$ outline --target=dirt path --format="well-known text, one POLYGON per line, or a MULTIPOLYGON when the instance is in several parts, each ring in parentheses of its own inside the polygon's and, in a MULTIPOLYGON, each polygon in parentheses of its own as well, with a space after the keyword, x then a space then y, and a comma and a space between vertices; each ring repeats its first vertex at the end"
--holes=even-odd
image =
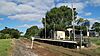
POLYGON ((31 44, 30 40, 24 39, 18 40, 14 39, 16 40, 13 40, 13 48, 14 46, 13 51, 13 55, 11 56, 92 56, 85 53, 82 53, 78 50, 80 49, 73 49, 65 48, 60 46, 50 45, 51 44, 42 43, 34 41, 33 49, 30 49, 31 44))
POLYGON ((34 50, 31 50, 29 47, 31 46, 24 43, 22 43, 24 42, 18 39, 16 40, 17 39, 13 40, 13 51, 12 56, 38 56, 35 52, 34 54, 34 50))

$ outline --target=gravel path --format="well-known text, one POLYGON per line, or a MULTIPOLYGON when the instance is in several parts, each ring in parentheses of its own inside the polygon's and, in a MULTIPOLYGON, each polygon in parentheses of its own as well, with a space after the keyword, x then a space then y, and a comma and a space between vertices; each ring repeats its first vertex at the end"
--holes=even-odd
POLYGON ((23 43, 21 40, 17 39, 18 40, 14 39, 13 42, 13 51, 12 56, 39 56, 35 53, 33 52, 35 51, 30 49, 30 45, 23 43))

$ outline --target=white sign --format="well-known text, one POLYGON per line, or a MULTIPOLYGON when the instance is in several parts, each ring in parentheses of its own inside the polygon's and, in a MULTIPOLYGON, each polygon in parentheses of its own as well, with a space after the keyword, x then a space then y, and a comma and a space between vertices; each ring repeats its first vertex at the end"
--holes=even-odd
POLYGON ((36 37, 31 37, 32 39, 31 50, 33 47, 33 42, 35 38, 36 37))
POLYGON ((89 32, 87 32, 87 36, 89 36, 89 32))
POLYGON ((32 42, 35 38, 35 37, 30 37, 32 38, 32 42))

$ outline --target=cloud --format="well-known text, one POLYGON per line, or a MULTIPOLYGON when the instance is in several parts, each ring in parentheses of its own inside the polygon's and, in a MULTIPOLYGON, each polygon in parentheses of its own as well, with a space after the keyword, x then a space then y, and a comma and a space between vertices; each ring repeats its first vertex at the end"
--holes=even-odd
POLYGON ((0 15, 4 15, 7 16, 12 15, 21 14, 34 13, 35 12, 35 8, 32 7, 32 6, 24 4, 17 5, 16 3, 12 2, 6 2, 2 1, 4 2, 0 2, 0 15))
POLYGON ((100 6, 100 0, 90 0, 90 3, 94 6, 100 6))
MULTIPOLYGON (((39 0, 6 0, 1 2, 0 1, 0 6, 1 10, 0 11, 0 15, 8 16, 8 18, 13 19, 25 21, 31 21, 35 19, 38 20, 36 19, 40 19, 44 17, 46 12, 50 10, 50 9, 54 7, 54 0, 49 0, 51 1, 47 0, 43 0, 45 1, 39 0), (21 4, 18 4, 19 3, 21 4)), ((75 3, 74 5, 75 9, 76 7, 78 12, 79 12, 83 10, 85 6, 85 4, 81 3, 75 3)), ((69 5, 67 6, 71 7, 71 3, 59 3, 58 2, 57 7, 59 7, 63 5, 69 5)))
MULTIPOLYGON (((85 7, 86 5, 83 3, 74 3, 73 7, 76 8, 77 11, 82 11, 85 7)), ((63 5, 70 7, 71 9, 71 3, 60 3, 56 5, 58 6, 56 7, 65 6, 63 5)))
POLYGON ((45 10, 45 11, 49 11, 51 8, 54 7, 54 0, 35 0, 33 2, 26 3, 27 5, 30 5, 32 6, 35 8, 40 12, 42 9, 43 11, 45 10), (39 10, 40 10, 40 11, 39 10))
POLYGON ((7 2, 1 1, 0 4, 0 15, 11 15, 16 14, 16 7, 17 5, 15 3, 11 2, 7 2))
POLYGON ((93 18, 87 18, 90 22, 90 29, 95 22, 99 22, 100 24, 100 20, 93 18))
POLYGON ((96 22, 100 22, 100 20, 92 18, 88 18, 89 21, 93 23, 96 22))
POLYGON ((89 16, 93 14, 91 12, 87 12, 86 14, 85 12, 85 16, 89 16))
POLYGON ((17 11, 17 13, 23 14, 28 13, 34 13, 35 11, 33 10, 35 10, 32 6, 23 4, 21 4, 16 7, 17 11))
POLYGON ((4 19, 2 18, 0 18, 0 21, 4 19))
POLYGON ((18 20, 27 21, 37 20, 41 19, 42 15, 30 14, 17 14, 19 15, 9 16, 7 17, 10 18, 14 20, 18 20))
POLYGON ((19 3, 23 3, 32 2, 34 0, 15 0, 15 2, 19 3))
POLYGON ((33 1, 34 0, 0 0, 1 1, 13 2, 18 3, 25 3, 33 1))
POLYGON ((16 26, 16 28, 28 28, 34 25, 23 24, 25 25, 16 26))
POLYGON ((33 26, 38 26, 39 28, 43 28, 43 24, 39 24, 41 23, 37 24, 26 24, 18 26, 15 27, 18 28, 29 28, 33 26))
POLYGON ((95 7, 100 6, 100 0, 88 0, 84 2, 86 2, 86 3, 91 5, 95 7))
POLYGON ((45 16, 45 13, 51 9, 54 5, 54 0, 48 1, 50 0, 43 0, 45 1, 39 0, 2 0, 0 3, 0 15, 7 16, 9 17, 7 18, 19 20, 26 21, 28 20, 29 21, 36 19, 40 19, 45 16), (21 4, 18 4, 19 3, 21 4))

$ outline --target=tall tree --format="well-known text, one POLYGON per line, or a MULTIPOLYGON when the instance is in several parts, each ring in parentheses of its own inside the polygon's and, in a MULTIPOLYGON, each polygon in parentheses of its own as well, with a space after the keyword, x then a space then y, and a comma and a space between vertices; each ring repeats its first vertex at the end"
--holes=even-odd
POLYGON ((92 30, 93 28, 96 32, 100 32, 100 23, 99 22, 95 22, 92 27, 92 30))
POLYGON ((84 22, 84 18, 80 18, 76 20, 77 25, 78 25, 83 22, 84 22))
POLYGON ((89 20, 82 18, 80 18, 76 20, 77 26, 78 24, 77 29, 80 30, 80 29, 83 30, 87 30, 86 25, 89 29, 90 25, 90 24, 89 20))
MULTIPOLYGON (((54 29, 55 26, 55 30, 64 30, 66 26, 67 26, 71 25, 72 19, 73 21, 72 16, 72 9, 66 6, 62 6, 58 8, 56 7, 47 12, 45 18, 44 17, 42 21, 44 26, 45 26, 45 21, 46 19, 46 24, 47 28, 54 29)), ((74 13, 75 19, 77 14, 74 8, 74 13)))
POLYGON ((29 28, 26 30, 25 36, 28 38, 30 38, 30 36, 37 36, 39 31, 38 27, 37 26, 33 26, 29 28))
MULTIPOLYGON (((65 30, 66 26, 72 25, 71 24, 72 20, 73 22, 72 15, 72 9, 67 6, 62 6, 58 8, 56 7, 47 12, 45 18, 42 19, 42 22, 45 28, 45 19, 46 21, 46 27, 48 32, 50 32, 50 30, 54 30, 52 31, 57 30, 65 30)), ((73 10, 74 8, 74 14, 76 20, 76 16, 77 14, 74 7, 73 10)))

